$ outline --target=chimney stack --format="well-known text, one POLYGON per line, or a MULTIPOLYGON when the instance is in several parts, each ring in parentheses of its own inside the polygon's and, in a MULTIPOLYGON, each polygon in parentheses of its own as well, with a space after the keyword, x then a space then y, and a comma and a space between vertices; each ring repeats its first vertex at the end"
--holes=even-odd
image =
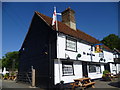
POLYGON ((62 23, 66 24, 68 26, 74 30, 76 30, 76 24, 75 17, 75 13, 70 7, 68 8, 64 11, 62 13, 62 23))

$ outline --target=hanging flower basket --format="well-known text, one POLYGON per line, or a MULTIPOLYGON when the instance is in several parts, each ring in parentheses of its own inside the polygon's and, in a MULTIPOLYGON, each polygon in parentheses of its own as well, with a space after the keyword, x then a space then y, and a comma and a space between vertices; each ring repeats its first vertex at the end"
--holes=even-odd
POLYGON ((78 54, 77 57, 80 58, 81 56, 81 54, 78 54))

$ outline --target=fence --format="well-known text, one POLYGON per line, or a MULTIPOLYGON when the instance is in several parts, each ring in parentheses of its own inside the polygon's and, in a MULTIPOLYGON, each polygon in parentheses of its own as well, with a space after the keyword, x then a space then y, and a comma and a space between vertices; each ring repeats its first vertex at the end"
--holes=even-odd
POLYGON ((23 82, 30 83, 32 87, 35 87, 35 69, 32 68, 32 71, 28 72, 19 72, 17 76, 17 81, 16 79, 17 82, 22 81, 23 82))

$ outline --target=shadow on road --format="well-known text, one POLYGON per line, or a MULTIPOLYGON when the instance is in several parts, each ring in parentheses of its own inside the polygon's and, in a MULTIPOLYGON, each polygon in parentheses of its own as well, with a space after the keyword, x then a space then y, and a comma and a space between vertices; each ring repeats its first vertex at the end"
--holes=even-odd
POLYGON ((120 82, 112 82, 107 85, 113 86, 119 88, 120 88, 120 82))

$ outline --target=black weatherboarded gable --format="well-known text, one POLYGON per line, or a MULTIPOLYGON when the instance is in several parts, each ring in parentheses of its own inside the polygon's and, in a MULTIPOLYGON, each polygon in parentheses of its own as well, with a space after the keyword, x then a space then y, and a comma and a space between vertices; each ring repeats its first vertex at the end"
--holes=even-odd
POLYGON ((53 84, 54 86, 54 59, 55 59, 57 55, 56 54, 56 40, 57 36, 56 31, 52 30, 52 28, 48 26, 46 22, 35 13, 33 17, 32 22, 27 35, 22 46, 20 50, 20 60, 19 69, 19 73, 24 72, 28 72, 32 69, 31 68, 32 65, 36 72, 36 86, 45 87, 46 89, 46 87, 50 88, 53 84))

